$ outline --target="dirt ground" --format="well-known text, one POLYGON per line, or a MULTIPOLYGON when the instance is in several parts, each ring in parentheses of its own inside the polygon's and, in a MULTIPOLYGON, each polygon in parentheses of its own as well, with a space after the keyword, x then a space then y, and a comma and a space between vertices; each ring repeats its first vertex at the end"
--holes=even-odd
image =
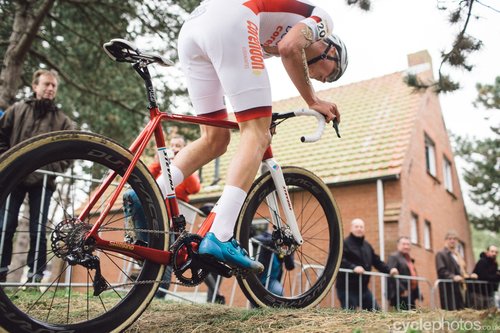
POLYGON ((154 301, 141 317, 127 332, 182 332, 281 332, 285 333, 294 332, 304 333, 315 332, 404 332, 500 332, 500 310, 486 310, 482 311, 466 310, 455 312, 421 310, 410 312, 357 312, 334 309, 291 310, 287 309, 255 309, 249 310, 218 305, 194 305, 154 301))

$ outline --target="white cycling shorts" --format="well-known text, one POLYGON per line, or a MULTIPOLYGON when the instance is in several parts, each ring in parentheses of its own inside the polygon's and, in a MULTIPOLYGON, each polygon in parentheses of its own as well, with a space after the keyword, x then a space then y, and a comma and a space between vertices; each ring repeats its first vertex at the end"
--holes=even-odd
POLYGON ((264 59, 259 38, 259 16, 243 4, 244 0, 207 0, 197 7, 186 21, 181 29, 178 41, 178 47, 180 63, 186 78, 189 95, 197 115, 215 116, 217 118, 225 118, 225 112, 224 95, 228 98, 239 121, 243 121, 271 115, 271 107, 272 101, 270 84, 268 74, 264 64, 264 59))

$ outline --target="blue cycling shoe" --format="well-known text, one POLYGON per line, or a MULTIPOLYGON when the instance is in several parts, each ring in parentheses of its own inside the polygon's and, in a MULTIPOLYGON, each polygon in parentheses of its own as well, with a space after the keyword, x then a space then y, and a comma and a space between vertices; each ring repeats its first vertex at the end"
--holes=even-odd
POLYGON ((260 262, 252 260, 248 255, 248 253, 245 249, 241 248, 237 240, 233 238, 228 241, 224 242, 219 241, 212 232, 208 232, 200 244, 199 249, 199 254, 203 256, 206 255, 214 257, 219 261, 223 262, 230 266, 258 273, 262 272, 264 270, 264 266, 260 262))

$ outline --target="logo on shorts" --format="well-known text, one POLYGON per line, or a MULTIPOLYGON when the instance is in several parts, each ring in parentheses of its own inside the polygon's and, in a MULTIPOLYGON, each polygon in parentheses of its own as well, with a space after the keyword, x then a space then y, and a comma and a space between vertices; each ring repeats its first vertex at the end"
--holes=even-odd
POLYGON ((255 75, 260 75, 265 68, 264 63, 264 59, 261 46, 260 44, 258 30, 258 26, 254 23, 250 21, 247 21, 248 41, 249 50, 250 58, 250 66, 252 70, 255 75))

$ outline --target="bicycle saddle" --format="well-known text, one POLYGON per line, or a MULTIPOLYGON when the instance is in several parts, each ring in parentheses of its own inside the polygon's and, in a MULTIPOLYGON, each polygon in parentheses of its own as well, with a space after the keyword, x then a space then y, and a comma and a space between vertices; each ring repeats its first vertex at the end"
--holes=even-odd
POLYGON ((172 61, 159 55, 155 54, 150 54, 141 52, 134 44, 124 39, 116 38, 118 39, 113 39, 103 45, 104 50, 109 57, 115 61, 120 62, 124 62, 135 63, 142 60, 147 62, 149 64, 153 63, 157 63, 161 65, 166 67, 175 65, 172 61))

